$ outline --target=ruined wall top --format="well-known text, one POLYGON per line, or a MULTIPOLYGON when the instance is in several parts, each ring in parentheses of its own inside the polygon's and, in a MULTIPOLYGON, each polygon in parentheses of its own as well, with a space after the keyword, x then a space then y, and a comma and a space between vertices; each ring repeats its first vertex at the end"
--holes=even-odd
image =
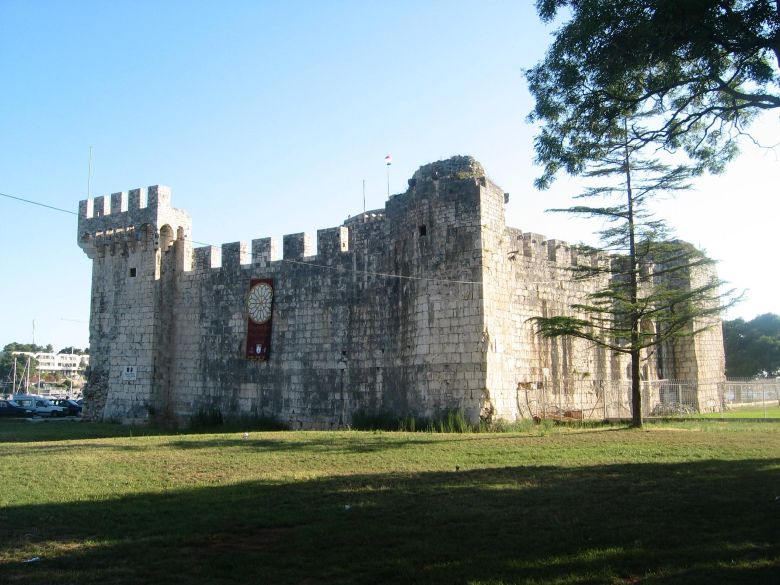
POLYGON ((437 161, 420 167, 413 175, 412 181, 422 181, 428 179, 436 180, 443 179, 451 179, 460 180, 468 178, 472 178, 476 179, 485 176, 485 172, 482 166, 477 160, 470 156, 457 155, 445 160, 437 161))

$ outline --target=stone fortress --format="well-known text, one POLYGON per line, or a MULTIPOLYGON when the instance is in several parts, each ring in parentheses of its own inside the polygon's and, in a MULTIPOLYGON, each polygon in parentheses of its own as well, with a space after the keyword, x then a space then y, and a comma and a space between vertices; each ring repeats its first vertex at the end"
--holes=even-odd
MULTIPOLYGON (((577 339, 545 340, 536 335, 530 317, 565 314, 597 284, 573 280, 568 268, 579 263, 609 261, 564 242, 505 226, 505 192, 487 178, 479 162, 462 156, 422 166, 409 181, 407 192, 391 196, 383 209, 359 214, 340 226, 317 231, 316 254, 306 233, 284 235, 280 259, 272 238, 193 248, 191 219, 185 211, 171 207, 169 188, 156 186, 80 201, 77 242, 93 261, 90 331, 91 366, 85 394, 85 414, 91 418, 132 422, 159 420, 185 424, 195 413, 219 411, 223 416, 268 416, 300 429, 349 427, 356 412, 434 418, 458 409, 471 421, 521 418, 539 414, 544 402, 578 408, 579 416, 599 418, 628 415, 608 397, 605 382, 628 389, 627 359, 577 339)), ((717 383, 725 378, 721 327, 715 326, 702 333, 675 341, 646 359, 642 375, 647 381, 681 379, 693 385, 699 409, 719 409, 717 383)), ((665 399, 657 384, 648 394, 646 410, 665 399)), ((691 275, 691 279, 711 277, 708 273, 691 275)))

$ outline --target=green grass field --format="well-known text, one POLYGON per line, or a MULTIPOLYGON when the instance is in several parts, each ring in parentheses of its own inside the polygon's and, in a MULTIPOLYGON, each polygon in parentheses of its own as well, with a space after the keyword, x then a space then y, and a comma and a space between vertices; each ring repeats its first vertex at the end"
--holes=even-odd
POLYGON ((736 408, 720 413, 709 413, 700 416, 707 418, 725 418, 729 419, 750 418, 758 419, 767 418, 771 418, 780 419, 780 405, 773 405, 745 407, 736 408))
POLYGON ((372 584, 376 583, 487 584, 777 583, 780 576, 780 423, 698 422, 649 424, 641 431, 615 427, 569 429, 545 425, 525 433, 457 434, 361 432, 292 432, 236 434, 175 434, 88 423, 0 423, 0 584, 266 584, 372 584))

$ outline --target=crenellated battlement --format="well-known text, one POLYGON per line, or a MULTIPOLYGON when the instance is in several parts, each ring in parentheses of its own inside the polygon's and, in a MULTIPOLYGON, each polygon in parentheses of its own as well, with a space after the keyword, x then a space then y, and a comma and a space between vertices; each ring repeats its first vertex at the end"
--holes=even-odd
POLYGON ((117 244, 124 244, 131 247, 151 244, 155 250, 160 244, 161 233, 166 245, 177 239, 189 240, 191 231, 191 219, 185 211, 170 207, 171 191, 167 186, 156 185, 146 188, 142 188, 119 192, 80 201, 78 219, 78 243, 90 257, 115 252, 117 244))
POLYGON ((604 267, 608 266, 611 259, 609 255, 603 252, 593 250, 583 245, 572 244, 566 241, 557 239, 548 239, 545 235, 531 232, 523 232, 515 228, 507 228, 507 237, 509 238, 510 256, 512 260, 522 257, 527 261, 534 262, 552 263, 558 266, 569 268, 577 266, 604 267))
MULTIPOLYGON (((349 251, 349 228, 343 225, 336 227, 317 230, 316 255, 311 235, 303 232, 283 235, 283 248, 281 258, 278 254, 279 247, 277 239, 269 237, 251 240, 251 244, 243 241, 226 243, 219 246, 204 246, 193 249, 193 270, 269 267, 272 263, 287 260, 306 260, 329 264, 341 257, 341 254, 349 251)), ((189 271, 189 267, 185 267, 185 271, 189 271)))
POLYGON ((311 237, 308 233, 300 232, 302 233, 288 234, 283 236, 283 259, 299 260, 312 255, 313 247, 311 237))
POLYGON ((79 219, 94 219, 111 215, 115 215, 126 212, 136 212, 144 210, 149 214, 155 214, 159 211, 170 209, 171 191, 169 187, 161 185, 154 185, 147 188, 140 188, 114 193, 108 196, 97 196, 91 199, 87 199, 79 201, 79 219))
MULTIPOLYGON (((154 185, 147 188, 138 188, 79 201, 79 244, 90 257, 136 248, 157 250, 163 241, 166 248, 175 240, 185 240, 191 248, 191 220, 185 211, 171 207, 171 189, 162 185, 154 185), (161 237, 167 225, 170 229, 167 237, 161 237)), ((266 267, 279 260, 308 260, 329 264, 350 250, 350 238, 361 241, 360 233, 384 224, 387 220, 386 207, 360 213, 345 220, 341 226, 317 230, 316 243, 310 234, 303 232, 283 235, 280 247, 276 239, 268 237, 245 242, 235 242, 195 248, 182 267, 184 271, 244 267, 266 267)), ((507 228, 508 236, 515 240, 513 257, 521 256, 528 261, 549 262, 564 267, 581 265, 598 266, 608 262, 608 258, 562 240, 548 238, 542 234, 507 228)), ((475 180, 481 185, 487 180, 483 167, 472 157, 460 156, 422 166, 409 181, 409 188, 403 196, 415 197, 424 182, 475 180)))
POLYGON ((202 247, 196 248, 193 251, 193 264, 195 269, 199 270, 217 268, 222 268, 222 248, 218 246, 206 246, 202 247))

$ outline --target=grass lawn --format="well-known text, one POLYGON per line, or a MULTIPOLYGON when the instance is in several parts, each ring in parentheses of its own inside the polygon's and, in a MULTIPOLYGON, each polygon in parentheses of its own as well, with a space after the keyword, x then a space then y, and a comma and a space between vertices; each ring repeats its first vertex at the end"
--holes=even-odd
POLYGON ((477 584, 780 583, 780 424, 702 421, 651 424, 641 431, 615 427, 572 429, 543 426, 526 433, 486 434, 450 434, 359 432, 294 432, 234 434, 174 434, 87 423, 0 423, 0 584, 370 584, 380 583, 477 584))
POLYGON ((757 406, 735 408, 721 413, 708 413, 700 416, 706 418, 753 418, 757 419, 764 418, 773 418, 780 419, 780 405, 774 404, 775 405, 757 406))

